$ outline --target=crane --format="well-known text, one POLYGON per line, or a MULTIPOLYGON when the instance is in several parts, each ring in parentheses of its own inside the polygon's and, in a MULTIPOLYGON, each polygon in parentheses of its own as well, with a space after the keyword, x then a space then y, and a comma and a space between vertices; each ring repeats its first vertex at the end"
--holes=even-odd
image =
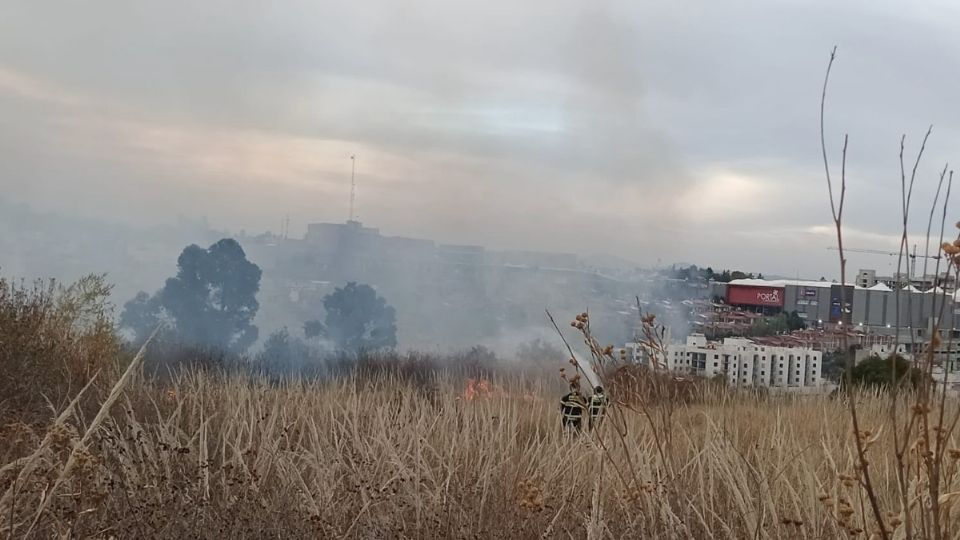
MULTIPOLYGON (((917 258, 938 260, 942 257, 939 255, 918 255, 916 252, 917 248, 915 244, 912 253, 906 253, 906 255, 910 260, 910 275, 915 275, 917 258)), ((870 254, 891 256, 895 257, 899 257, 901 253, 882 250, 857 248, 844 248, 843 252, 848 252, 870 254)), ((828 250, 837 251, 840 249, 832 246, 827 248, 828 250)))

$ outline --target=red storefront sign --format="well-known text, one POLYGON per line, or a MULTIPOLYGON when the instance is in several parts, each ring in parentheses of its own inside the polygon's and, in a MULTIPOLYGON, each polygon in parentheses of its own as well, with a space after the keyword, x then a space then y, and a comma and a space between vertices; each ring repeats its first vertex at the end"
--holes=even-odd
POLYGON ((729 285, 727 291, 727 303, 733 305, 743 305, 777 307, 782 307, 784 304, 784 289, 776 287, 753 286, 737 285, 729 285))

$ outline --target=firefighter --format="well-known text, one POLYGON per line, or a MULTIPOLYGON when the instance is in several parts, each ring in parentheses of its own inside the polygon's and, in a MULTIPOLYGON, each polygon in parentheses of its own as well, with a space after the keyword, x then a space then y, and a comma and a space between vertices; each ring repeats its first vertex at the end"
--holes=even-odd
POLYGON ((595 386, 594 392, 589 401, 589 423, 588 425, 591 430, 597 427, 601 424, 606 411, 608 400, 603 391, 602 386, 595 386))
POLYGON ((579 432, 581 429, 582 419, 586 409, 586 403, 584 398, 580 391, 579 384, 575 382, 570 384, 570 392, 561 398, 560 408, 562 415, 562 424, 565 430, 579 432))

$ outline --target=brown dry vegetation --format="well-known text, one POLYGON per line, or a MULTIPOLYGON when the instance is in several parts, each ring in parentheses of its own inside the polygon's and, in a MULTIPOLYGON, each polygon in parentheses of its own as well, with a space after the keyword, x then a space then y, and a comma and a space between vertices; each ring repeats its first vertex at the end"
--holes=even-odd
MULTIPOLYGON (((486 398, 464 401, 462 380, 438 377, 434 399, 426 399, 422 386, 396 377, 368 378, 348 377, 322 382, 271 385, 265 382, 193 372, 163 386, 134 379, 84 446, 79 443, 91 420, 72 416, 41 432, 17 423, 5 425, 2 447, 3 534, 86 537, 271 537, 435 538, 540 537, 608 538, 668 537, 687 538, 833 538, 862 527, 863 502, 851 480, 854 455, 844 403, 822 398, 758 398, 710 392, 695 403, 677 405, 670 420, 672 436, 661 456, 649 424, 641 415, 625 413, 626 445, 612 444, 614 416, 599 436, 569 437, 559 432, 555 390, 519 377, 493 381, 494 391, 486 398), (56 490, 52 491, 72 452, 76 463, 56 490), (37 467, 27 475, 20 474, 27 461, 12 458, 32 455, 37 467)), ((885 458, 891 441, 882 433, 871 449, 883 506, 896 508, 896 480, 885 458)), ((884 398, 864 395, 859 402, 863 425, 878 426, 885 421, 884 398)), ((958 489, 957 454, 945 474, 958 489)))
POLYGON ((122 355, 120 341, 114 331, 111 306, 107 300, 110 289, 102 275, 89 275, 72 284, 65 285, 52 281, 18 282, 0 278, 0 407, 0 420, 12 418, 25 423, 41 423, 50 417, 52 410, 61 411, 78 391, 96 375, 97 379, 85 396, 82 407, 98 407, 105 387, 109 389, 109 380, 116 375, 116 362, 122 355))
MULTIPOLYGON (((24 381, 5 380, 4 408, 0 412, 0 538, 141 538, 306 537, 335 538, 804 538, 869 537, 876 527, 856 473, 857 456, 846 403, 824 397, 790 397, 734 392, 713 384, 607 364, 605 379, 614 405, 600 431, 575 437, 559 429, 558 398, 562 390, 558 376, 474 367, 447 367, 414 355, 397 365, 385 357, 368 359, 325 380, 280 382, 193 366, 163 378, 145 377, 142 356, 125 355, 105 325, 110 317, 100 294, 66 294, 101 287, 12 290, 7 282, 0 309, 4 367, 27 373, 24 381), (473 400, 464 399, 465 384, 476 376, 490 379, 473 400)), ((861 430, 887 532, 902 538, 904 514, 900 510, 887 396, 865 394, 858 397, 861 430)), ((946 539, 958 535, 954 493, 960 491, 958 440, 949 434, 941 476, 941 520, 946 539)), ((927 490, 921 473, 909 484, 916 524, 921 523, 927 490)), ((588 346, 611 361, 610 350, 591 341, 587 316, 580 316, 588 346)), ((919 441, 911 447, 909 457, 929 454, 919 441)), ((926 537, 919 524, 912 537, 926 537)), ((900 416, 921 413, 902 408, 900 416)))

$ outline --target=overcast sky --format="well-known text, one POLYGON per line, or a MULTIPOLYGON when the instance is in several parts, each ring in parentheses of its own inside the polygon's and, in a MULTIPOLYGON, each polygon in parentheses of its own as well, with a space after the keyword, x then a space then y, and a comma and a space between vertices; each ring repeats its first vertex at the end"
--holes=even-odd
MULTIPOLYGON (((960 76, 960 13, 954 2, 777 2, 495 1, 399 0, 354 2, 160 1, 0 2, 0 197, 42 210, 147 224, 175 221, 177 214, 207 217, 216 228, 276 231, 285 213, 290 215, 292 234, 301 234, 308 222, 347 219, 351 154, 357 154, 359 219, 385 233, 508 248, 610 253, 643 263, 684 261, 811 277, 836 275, 829 211, 819 147, 819 93, 830 48, 839 46, 828 102, 828 143, 837 161, 844 131, 849 133, 847 243, 853 247, 895 249, 900 201, 899 136, 906 133, 908 154, 914 154, 929 123, 935 126, 918 177, 916 225, 924 225, 939 170, 951 159, 960 162, 960 109, 956 105, 960 76)), ((886 257, 851 255, 851 266, 892 269, 886 257)), ((951 204, 949 223, 960 217, 960 204, 951 204)))

